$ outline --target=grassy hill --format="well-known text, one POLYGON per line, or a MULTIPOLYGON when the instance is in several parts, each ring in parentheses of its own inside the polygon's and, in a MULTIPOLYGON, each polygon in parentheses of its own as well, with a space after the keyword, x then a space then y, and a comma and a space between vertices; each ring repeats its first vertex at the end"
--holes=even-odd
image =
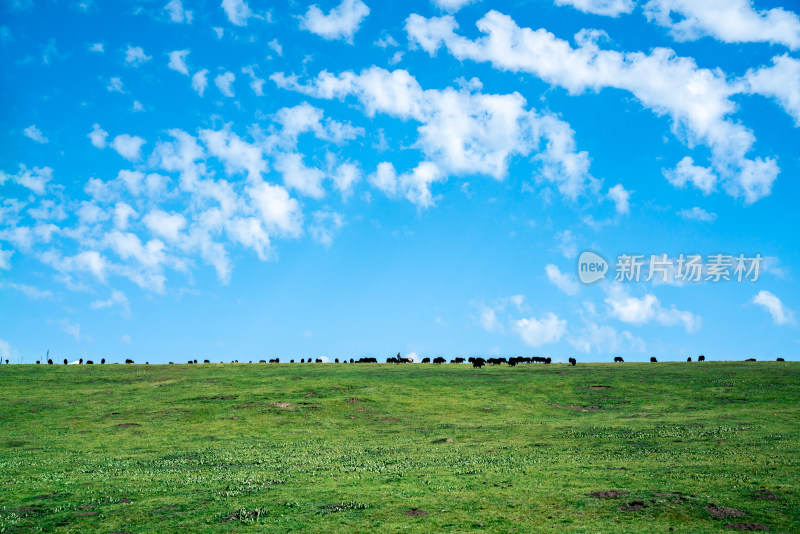
POLYGON ((476 369, 464 365, 308 364, 0 366, 0 532, 43 530, 55 532, 395 532, 730 532, 729 528, 768 528, 770 532, 800 532, 800 362, 709 362, 701 363, 538 365, 476 369))

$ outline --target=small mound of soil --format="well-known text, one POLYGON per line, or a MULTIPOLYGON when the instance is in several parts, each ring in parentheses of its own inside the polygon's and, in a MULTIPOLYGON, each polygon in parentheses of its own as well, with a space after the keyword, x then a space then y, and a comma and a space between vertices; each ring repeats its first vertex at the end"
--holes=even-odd
POLYGON ((624 495, 628 495, 628 492, 619 490, 607 490, 603 491, 589 492, 587 496, 598 498, 618 498, 624 495))
POLYGON ((712 517, 717 518, 738 517, 741 516, 746 515, 746 512, 737 509, 710 504, 706 508, 706 510, 712 517))
POLYGON ((407 511, 402 515, 411 516, 425 516, 429 514, 425 511, 421 509, 412 508, 407 511))
POLYGON ((758 523, 738 523, 736 524, 725 524, 724 527, 725 529, 736 530, 746 530, 750 531, 759 530, 768 530, 768 526, 758 523))
POLYGON ((645 509, 647 506, 641 501, 632 501, 626 505, 618 508, 619 511, 627 512, 632 511, 637 511, 645 509))
POLYGON ((291 403, 283 402, 272 402, 271 404, 276 407, 279 408, 285 409, 290 408, 292 407, 291 403))
POLYGON ((756 499, 771 500, 780 500, 780 497, 774 492, 770 490, 766 489, 761 489, 756 491, 752 497, 752 498, 756 499))

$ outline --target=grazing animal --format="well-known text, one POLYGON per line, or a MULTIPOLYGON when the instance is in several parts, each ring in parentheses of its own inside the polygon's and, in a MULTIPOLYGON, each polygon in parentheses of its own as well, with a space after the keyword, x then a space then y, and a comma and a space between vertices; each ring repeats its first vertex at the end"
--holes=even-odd
POLYGON ((322 360, 318 358, 316 360, 315 358, 315 363, 322 363, 322 360))
POLYGON ((203 363, 205 364, 209 364, 210 362, 210 361, 206 359, 203 363))
POLYGON ((570 357, 568 360, 571 365, 574 366, 576 365, 577 361, 574 357, 570 357))
POLYGON ((168 362, 169 365, 174 365, 174 362, 170 362, 172 361, 168 362))
POLYGON ((744 361, 750 362, 754 362, 757 360, 754 358, 749 358, 744 361))
POLYGON ((432 360, 428 357, 426 357, 421 360, 421 363, 430 363, 431 361, 432 360))
POLYGON ((79 364, 83 364, 83 360, 84 361, 81 357, 79 360, 79 364))
POLYGON ((687 362, 692 362, 692 358, 690 357, 688 357, 687 360, 687 362))
POLYGON ((126 359, 125 362, 127 364, 132 364, 135 362, 131 359, 126 359))
POLYGON ((190 364, 193 364, 192 360, 190 360, 186 363, 190 364))
POLYGON ((267 363, 266 360, 260 360, 259 363, 267 363))
POLYGON ((651 357, 650 360, 651 363, 657 363, 657 361, 656 357, 651 357))
POLYGON ((291 358, 290 363, 295 363, 293 358, 292 360, 291 358))
POLYGON ((87 360, 86 363, 88 365, 93 365, 93 361, 91 360, 87 360))
POLYGON ((776 361, 781 362, 785 361, 784 358, 780 357, 778 357, 776 361))
POLYGON ((624 361, 622 357, 616 356, 618 357, 614 357, 614 362, 617 363, 623 363, 624 361))
POLYGON ((105 364, 105 358, 102 358, 101 360, 101 364, 105 364))
POLYGON ((704 355, 700 355, 698 358, 698 361, 705 361, 705 357, 704 355))
POLYGON ((480 368, 485 366, 485 360, 482 358, 474 358, 472 364, 474 368, 480 368))
POLYGON ((446 359, 442 357, 435 357, 433 361, 434 364, 441 364, 446 363, 446 359))
POLYGON ((335 358, 334 363, 339 363, 339 359, 337 358, 335 358))
POLYGON ((194 364, 197 364, 198 362, 195 358, 193 361, 194 364))
POLYGON ((48 359, 47 363, 49 364, 47 365, 53 365, 53 361, 52 359, 48 359))

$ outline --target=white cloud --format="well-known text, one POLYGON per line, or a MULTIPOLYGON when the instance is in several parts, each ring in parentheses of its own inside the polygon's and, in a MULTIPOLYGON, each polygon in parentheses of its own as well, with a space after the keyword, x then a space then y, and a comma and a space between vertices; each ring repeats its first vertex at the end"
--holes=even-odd
POLYGON ((218 40, 221 40, 224 35, 224 28, 220 27, 213 27, 212 29, 214 32, 218 40))
POLYGON ((31 170, 27 168, 24 164, 19 164, 19 172, 15 175, 10 175, 0 170, 0 184, 8 180, 12 181, 30 190, 37 195, 43 195, 47 184, 52 178, 53 170, 49 167, 35 167, 31 170))
POLYGON ((616 212, 621 215, 625 215, 629 213, 629 199, 632 192, 627 190, 620 184, 617 184, 609 189, 607 194, 608 198, 614 201, 616 212))
POLYGON ((328 40, 342 39, 352 44, 354 35, 362 22, 370 12, 369 7, 360 0, 343 0, 338 6, 331 9, 326 16, 316 5, 312 5, 301 19, 299 28, 307 30, 328 40))
POLYGON ((689 220, 693 220, 707 222, 713 222, 717 217, 716 213, 711 213, 699 207, 694 207, 690 209, 685 209, 678 212, 678 215, 683 218, 689 220))
POLYGON ((243 0, 222 0, 221 5, 231 23, 238 26, 245 26, 249 18, 254 16, 248 4, 243 0))
POLYGON ((132 112, 139 112, 144 111, 144 106, 138 100, 134 100, 131 109, 132 112))
POLYGON ((104 44, 100 42, 96 43, 90 44, 89 51, 99 53, 105 53, 104 44))
POLYGON ((92 145, 97 148, 102 149, 106 147, 107 141, 108 133, 101 128, 99 124, 95 123, 93 126, 93 130, 87 136, 90 140, 92 145))
POLYGON ((224 96, 229 97, 235 97, 234 92, 232 88, 232 85, 235 80, 235 75, 229 71, 225 72, 216 76, 215 80, 215 84, 219 90, 224 96))
POLYGON ((122 230, 127 229, 130 219, 138 216, 138 213, 128 204, 124 202, 117 202, 114 208, 113 220, 115 228, 122 230))
POLYGON ((262 173, 267 172, 267 164, 262 155, 262 148, 255 144, 248 143, 230 130, 229 125, 221 130, 204 129, 199 131, 200 137, 208 149, 209 153, 221 160, 225 166, 226 173, 230 175, 239 172, 244 172, 252 179, 258 179, 262 173))
POLYGON ((49 142, 49 138, 45 137, 36 125, 31 125, 23 130, 25 136, 37 143, 44 144, 49 142))
MULTIPOLYGON (((344 98, 352 94, 362 103, 368 116, 384 113, 406 120, 410 119, 420 123, 415 147, 420 149, 429 161, 423 162, 408 176, 408 181, 414 181, 420 186, 444 179, 449 175, 485 174, 501 181, 508 173, 509 160, 516 155, 525 156, 537 151, 534 159, 538 164, 537 180, 554 183, 565 197, 574 199, 586 189, 596 189, 596 181, 588 174, 589 160, 587 153, 575 151, 574 133, 569 125, 552 115, 524 109, 526 102, 519 93, 497 95, 475 92, 474 87, 439 90, 423 90, 415 79, 405 70, 389 71, 373 66, 357 74, 345 72, 337 76, 324 71, 307 85, 300 84, 296 77, 276 73, 270 77, 278 86, 321 98, 344 98)), ((419 188, 416 196, 430 206, 431 194, 419 188)))
POLYGON ((344 218, 342 214, 332 211, 320 211, 313 212, 312 217, 312 221, 309 225, 309 232, 313 239, 327 247, 331 245, 336 234, 344 226, 344 218))
POLYGON ((13 250, 3 250, 0 246, 0 269, 5 270, 9 270, 11 266, 10 259, 14 252, 13 250))
POLYGON ((552 264, 548 264, 545 269, 549 281, 555 285, 559 290, 568 295, 572 296, 577 294, 579 290, 579 285, 573 276, 561 272, 558 267, 552 264))
POLYGON ((759 305, 769 312, 772 317, 775 324, 780 325, 794 324, 795 321, 793 312, 785 306, 777 296, 766 290, 761 290, 752 298, 752 303, 759 305))
POLYGON ((248 193, 268 230, 285 236, 294 237, 299 236, 302 232, 302 211, 296 199, 291 198, 284 187, 267 183, 260 180, 248 189, 248 193))
POLYGON ((520 337, 525 344, 531 347, 536 348, 549 344, 557 343, 563 337, 566 332, 567 321, 559 318, 554 313, 546 313, 540 320, 533 317, 520 319, 514 322, 514 330, 520 337))
POLYGON ((29 298, 34 299, 44 299, 49 298, 53 296, 52 292, 48 290, 43 290, 33 286, 22 284, 10 283, 9 287, 21 292, 29 298))
POLYGON ((251 88, 257 96, 263 96, 263 87, 265 80, 258 77, 255 73, 255 66, 247 66, 242 69, 242 73, 249 75, 251 77, 251 81, 250 86, 251 88))
POLYGON ((112 289, 110 297, 105 300, 95 300, 90 305, 92 309, 101 309, 110 308, 114 306, 119 306, 122 310, 123 315, 128 315, 130 311, 130 307, 128 299, 125 294, 118 290, 112 289))
POLYGON ((458 11, 468 4, 475 3, 481 0, 432 0, 433 4, 437 6, 440 9, 449 13, 454 13, 458 11))
POLYGON ((674 170, 664 170, 664 174, 671 185, 680 188, 684 188, 687 184, 691 184, 706 195, 712 193, 716 187, 717 176, 711 170, 707 168, 694 165, 694 160, 690 157, 686 155, 678 164, 674 170))
POLYGON ((797 14, 779 7, 767 10, 755 11, 751 0, 650 0, 643 7, 646 18, 668 29, 673 38, 679 41, 695 40, 708 35, 725 43, 756 42, 767 42, 775 44, 782 44, 792 49, 800 48, 800 19, 797 14))
POLYGON ((281 108, 274 114, 274 120, 282 126, 280 134, 285 144, 292 147, 296 145, 298 136, 307 132, 312 132, 318 139, 339 144, 346 141, 354 139, 364 134, 364 128, 354 127, 349 123, 344 123, 328 119, 323 120, 323 110, 304 102, 296 106, 281 108))
POLYGON ((773 66, 749 69, 743 79, 747 93, 758 94, 777 100, 779 104, 794 120, 796 126, 800 127, 800 60, 785 55, 772 57, 773 66))
POLYGON ((202 97, 207 86, 207 75, 209 71, 206 69, 196 72, 192 77, 192 88, 202 97))
POLYGON ((189 10, 184 9, 181 0, 171 0, 165 5, 164 9, 169 16, 171 21, 177 23, 191 23, 193 19, 193 12, 189 10))
POLYGON ((688 311, 680 311, 673 306, 668 309, 662 307, 657 297, 652 294, 647 294, 640 298, 633 297, 628 294, 627 290, 618 284, 612 284, 607 290, 608 295, 604 300, 609 307, 611 315, 621 321, 637 325, 642 325, 654 321, 666 326, 682 324, 688 333, 695 332, 701 327, 701 318, 688 311))
POLYGON ((306 195, 317 199, 322 198, 325 194, 321 184, 325 176, 321 170, 307 167, 303 162, 303 156, 298 153, 276 155, 275 168, 282 174, 285 186, 294 189, 306 195))
POLYGON ((277 39, 272 39, 268 44, 269 48, 273 50, 278 56, 282 56, 283 55, 283 51, 282 47, 278 41, 277 39))
POLYGON ((123 83, 119 77, 111 77, 109 84, 106 89, 110 92, 115 92, 124 93, 123 83))
POLYGON ((149 230, 154 234, 170 242, 178 242, 181 238, 180 232, 187 226, 187 222, 184 216, 180 214, 170 214, 159 209, 155 209, 144 216, 142 221, 149 230))
POLYGON ((112 148, 118 152, 123 158, 133 161, 140 159, 141 155, 141 147, 147 142, 139 136, 131 136, 127 134, 122 134, 115 137, 110 144, 112 148))
POLYGON ((332 173, 331 177, 337 190, 341 192, 343 198, 346 199, 352 194, 353 187, 361 178, 361 171, 357 166, 348 162, 340 164, 332 173))
POLYGON ((18 355, 16 350, 6 340, 0 339, 0 359, 2 359, 4 364, 6 360, 10 361, 18 355))
POLYGON ((656 48, 649 52, 623 52, 598 48, 598 32, 580 32, 576 37, 576 47, 546 31, 519 27, 513 19, 496 11, 491 11, 476 23, 483 36, 472 41, 456 33, 457 23, 453 17, 427 18, 412 14, 405 23, 409 39, 432 55, 442 45, 457 59, 491 63, 495 68, 508 71, 529 73, 553 85, 563 87, 572 95, 614 87, 629 92, 644 106, 659 115, 669 115, 674 133, 688 145, 703 144, 710 148, 712 166, 725 183, 725 189, 731 196, 744 197, 747 204, 769 194, 770 187, 779 172, 776 160, 768 158, 748 159, 747 155, 756 142, 752 131, 727 117, 737 109, 730 97, 740 91, 737 83, 728 83, 726 75, 719 70, 700 69, 692 58, 678 57, 672 49, 656 48))
POLYGON ((126 50, 125 57, 125 62, 132 66, 137 67, 151 60, 153 58, 145 54, 143 49, 140 47, 133 47, 129 45, 126 50))
POLYGON ((185 61, 186 58, 191 51, 188 49, 187 49, 173 51, 168 53, 169 60, 168 67, 169 68, 187 76, 189 75, 189 71, 185 61))
POLYGON ((58 322, 61 327, 62 331, 71 336, 74 337, 76 341, 81 341, 81 329, 79 323, 73 323, 65 318, 58 321, 58 322))
POLYGON ((554 0, 555 5, 563 6, 567 5, 583 12, 588 13, 606 16, 617 17, 622 14, 631 13, 635 6, 634 0, 554 0))
POLYGON ((585 326, 577 332, 569 336, 567 341, 578 350, 585 353, 612 353, 622 351, 645 352, 645 342, 628 331, 620 332, 608 325, 602 325, 592 321, 585 321, 585 326))
POLYGON ((570 259, 576 258, 578 254, 576 242, 571 230, 565 230, 554 234, 558 242, 557 245, 560 251, 561 251, 565 258, 570 259))
POLYGON ((122 340, 120 341, 126 344, 131 344, 132 342, 131 336, 128 334, 124 334, 120 339, 122 340))

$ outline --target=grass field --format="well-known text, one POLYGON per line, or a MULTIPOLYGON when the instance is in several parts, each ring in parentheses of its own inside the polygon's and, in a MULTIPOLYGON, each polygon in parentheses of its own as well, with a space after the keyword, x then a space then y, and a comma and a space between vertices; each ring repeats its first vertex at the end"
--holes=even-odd
POLYGON ((771 532, 800 532, 800 362, 709 362, 701 363, 538 365, 476 369, 463 365, 316 364, 0 366, 0 532, 321 532, 730 532, 732 527, 766 528, 771 532))

